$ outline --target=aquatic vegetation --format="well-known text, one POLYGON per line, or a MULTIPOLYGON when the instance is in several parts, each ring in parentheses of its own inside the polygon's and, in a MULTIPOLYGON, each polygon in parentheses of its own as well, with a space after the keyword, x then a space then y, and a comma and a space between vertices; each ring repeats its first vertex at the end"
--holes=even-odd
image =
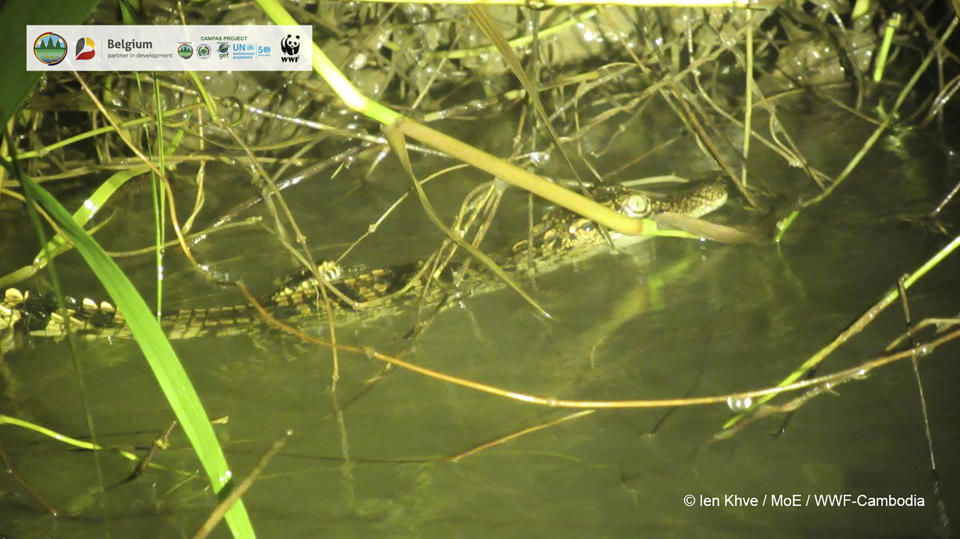
MULTIPOLYGON (((676 460, 622 457, 661 449, 647 442, 663 425, 678 426, 671 436, 701 440, 711 433, 668 412, 647 428, 625 409, 698 407, 717 432, 712 439, 746 438, 743 451, 772 469, 753 426, 777 417, 817 421, 802 408, 814 403, 870 421, 850 387, 880 392, 872 374, 891 364, 940 365, 942 347, 956 345, 957 186, 942 169, 955 166, 956 15, 946 3, 753 1, 709 9, 682 1, 651 9, 624 2, 572 6, 548 0, 494 6, 423 3, 227 1, 100 4, 88 20, 100 24, 310 24, 315 72, 47 73, 6 116, 0 190, 0 290, 33 289, 35 305, 9 291, 0 302, 4 428, 30 434, 2 445, 17 447, 7 467, 29 462, 37 434, 95 452, 99 486, 60 498, 37 472, 14 473, 19 499, 9 505, 95 517, 126 511, 109 499, 114 488, 143 489, 147 473, 159 484, 131 496, 158 514, 189 515, 170 530, 191 534, 211 512, 206 531, 242 494, 257 529, 299 525, 301 535, 318 533, 303 521, 382 523, 389 534, 452 535, 436 522, 466 522, 479 506, 444 495, 451 481, 465 480, 486 500, 502 500, 504 520, 564 522, 571 509, 541 487, 555 480, 575 485, 577 512, 605 535, 623 535, 638 520, 663 528, 668 511, 636 511, 639 502, 656 508, 648 493, 671 487, 637 488, 637 479, 684 473, 676 460), (30 330, 128 336, 113 307, 126 319, 140 318, 134 341, 161 347, 166 358, 150 363, 174 411, 192 384, 217 422, 195 413, 188 443, 156 422, 171 417, 164 403, 132 404, 155 387, 132 360, 140 355, 120 338, 89 344, 45 342, 30 330), (230 457, 207 468, 210 483, 190 480, 195 458, 163 448, 172 445, 230 457), (723 202, 705 205, 688 191, 688 180, 706 178, 723 186, 723 202), (113 453, 130 459, 135 444, 150 446, 129 478, 115 479, 113 453), (396 297, 404 300, 352 324, 337 324, 337 317, 396 297), (188 320, 199 339, 170 346, 163 338, 188 335, 173 320, 188 320), (599 256, 577 258, 567 242, 584 237, 599 256), (39 358, 72 358, 75 370, 42 366, 39 358), (69 413, 80 407, 88 425, 80 436, 69 413), (76 383, 84 405, 53 386, 76 383), (152 434, 147 442, 127 434, 131 424, 152 434), (556 444, 532 445, 547 430, 556 444), (841 389, 842 404, 820 398, 841 389), (495 467, 484 465, 490 455, 507 457, 495 467), (229 324, 244 330, 210 335, 229 324), (201 429, 213 446, 197 446, 201 429), (551 253, 572 256, 556 265, 551 253)), ((824 458, 801 471, 834 489, 861 475, 824 458)), ((18 64, 1 64, 14 71, 0 97, 17 104, 30 87, 18 64)), ((253 528, 227 512, 233 534, 250 535, 253 528)), ((952 430, 923 416, 928 433, 952 430)), ((323 529, 363 536, 371 528, 323 529)), ((474 521, 476 535, 499 531, 474 521)), ((722 473, 714 461, 697 473, 722 473)))

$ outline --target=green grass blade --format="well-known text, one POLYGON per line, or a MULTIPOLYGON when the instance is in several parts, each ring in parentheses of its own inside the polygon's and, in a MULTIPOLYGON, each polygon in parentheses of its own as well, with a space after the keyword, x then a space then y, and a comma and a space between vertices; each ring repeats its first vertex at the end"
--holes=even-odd
MULTIPOLYGON (((106 181, 97 188, 91 196, 87 198, 73 214, 72 218, 74 222, 81 226, 89 222, 119 188, 129 180, 137 176, 149 172, 149 168, 145 165, 117 172, 109 177, 106 181)), ((58 254, 64 251, 63 247, 67 241, 58 233, 48 242, 48 246, 40 251, 34 259, 34 264, 38 269, 46 265, 45 253, 49 251, 58 254)))
POLYGON ((72 24, 81 24, 96 5, 99 0, 72 0, 65 2, 57 2, 55 6, 45 2, 13 1, 0 2, 0 32, 6 36, 6 52, 0 56, 0 121, 0 125, 6 125, 8 118, 13 115, 17 107, 40 77, 41 72, 25 70, 26 46, 25 33, 27 24, 47 24, 51 25, 72 24))
MULTIPOLYGON (((147 360, 165 396, 191 442, 215 491, 219 494, 231 479, 231 473, 200 400, 169 342, 144 301, 127 277, 92 237, 76 224, 65 208, 49 193, 30 178, 22 176, 21 183, 57 222, 103 284, 106 290, 127 322, 131 332, 147 360)), ((235 537, 254 537, 253 528, 241 500, 231 508, 226 517, 229 526, 235 537)))

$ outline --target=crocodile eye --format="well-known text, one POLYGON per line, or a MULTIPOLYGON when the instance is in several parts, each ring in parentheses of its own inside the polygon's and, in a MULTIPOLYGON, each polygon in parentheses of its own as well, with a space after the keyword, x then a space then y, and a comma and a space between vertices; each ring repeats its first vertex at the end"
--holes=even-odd
POLYGON ((584 218, 580 218, 575 221, 571 224, 569 228, 569 232, 574 235, 577 235, 581 233, 587 233, 592 232, 595 228, 594 222, 588 219, 584 218))
POLYGON ((630 217, 644 217, 649 214, 650 206, 650 202, 647 196, 637 194, 633 194, 627 197, 622 206, 624 214, 630 217))

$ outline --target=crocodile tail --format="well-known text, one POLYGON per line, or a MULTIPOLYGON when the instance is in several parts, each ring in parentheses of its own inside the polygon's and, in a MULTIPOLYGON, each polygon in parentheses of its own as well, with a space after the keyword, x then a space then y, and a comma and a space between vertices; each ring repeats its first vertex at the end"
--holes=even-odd
POLYGON ((0 331, 6 335, 21 338, 27 336, 51 338, 63 338, 70 332, 85 338, 120 337, 128 337, 129 333, 124 320, 113 305, 105 301, 97 302, 89 298, 64 297, 65 310, 61 310, 53 294, 44 294, 12 288, 4 289, 0 301, 0 331))

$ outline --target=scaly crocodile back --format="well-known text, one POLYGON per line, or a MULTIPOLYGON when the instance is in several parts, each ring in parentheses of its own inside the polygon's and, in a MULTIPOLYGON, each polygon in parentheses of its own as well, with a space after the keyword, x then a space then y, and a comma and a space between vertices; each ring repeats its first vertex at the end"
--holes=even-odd
MULTIPOLYGON (((347 272, 328 262, 319 267, 323 285, 309 272, 299 271, 288 277, 280 288, 260 304, 277 319, 291 320, 310 315, 325 323, 328 312, 341 324, 359 319, 370 320, 396 312, 413 299, 435 305, 450 293, 450 283, 462 282, 476 292, 486 292, 504 286, 493 275, 462 263, 450 263, 438 274, 427 275, 427 262, 416 262, 377 269, 347 272), (328 305, 323 304, 320 286, 326 286, 328 305), (435 284, 424 291, 424 286, 431 278, 435 284)), ((126 338, 130 333, 122 316, 112 304, 84 298, 65 298, 65 317, 52 294, 27 293, 10 287, 0 299, 0 352, 17 347, 25 336, 63 338, 69 331, 83 338, 126 338)), ((541 272, 552 269, 606 244, 606 240, 596 223, 558 207, 550 211, 535 225, 530 239, 517 242, 506 254, 498 257, 498 263, 510 272, 530 268, 531 261, 541 272)), ((590 191, 597 201, 631 217, 644 217, 669 211, 699 218, 725 204, 727 194, 722 184, 715 181, 697 183, 675 196, 654 198, 618 185, 600 185, 590 191)), ((233 335, 246 332, 266 322, 251 304, 239 304, 219 307, 184 309, 163 314, 161 324, 169 339, 183 339, 209 335, 233 335)))

